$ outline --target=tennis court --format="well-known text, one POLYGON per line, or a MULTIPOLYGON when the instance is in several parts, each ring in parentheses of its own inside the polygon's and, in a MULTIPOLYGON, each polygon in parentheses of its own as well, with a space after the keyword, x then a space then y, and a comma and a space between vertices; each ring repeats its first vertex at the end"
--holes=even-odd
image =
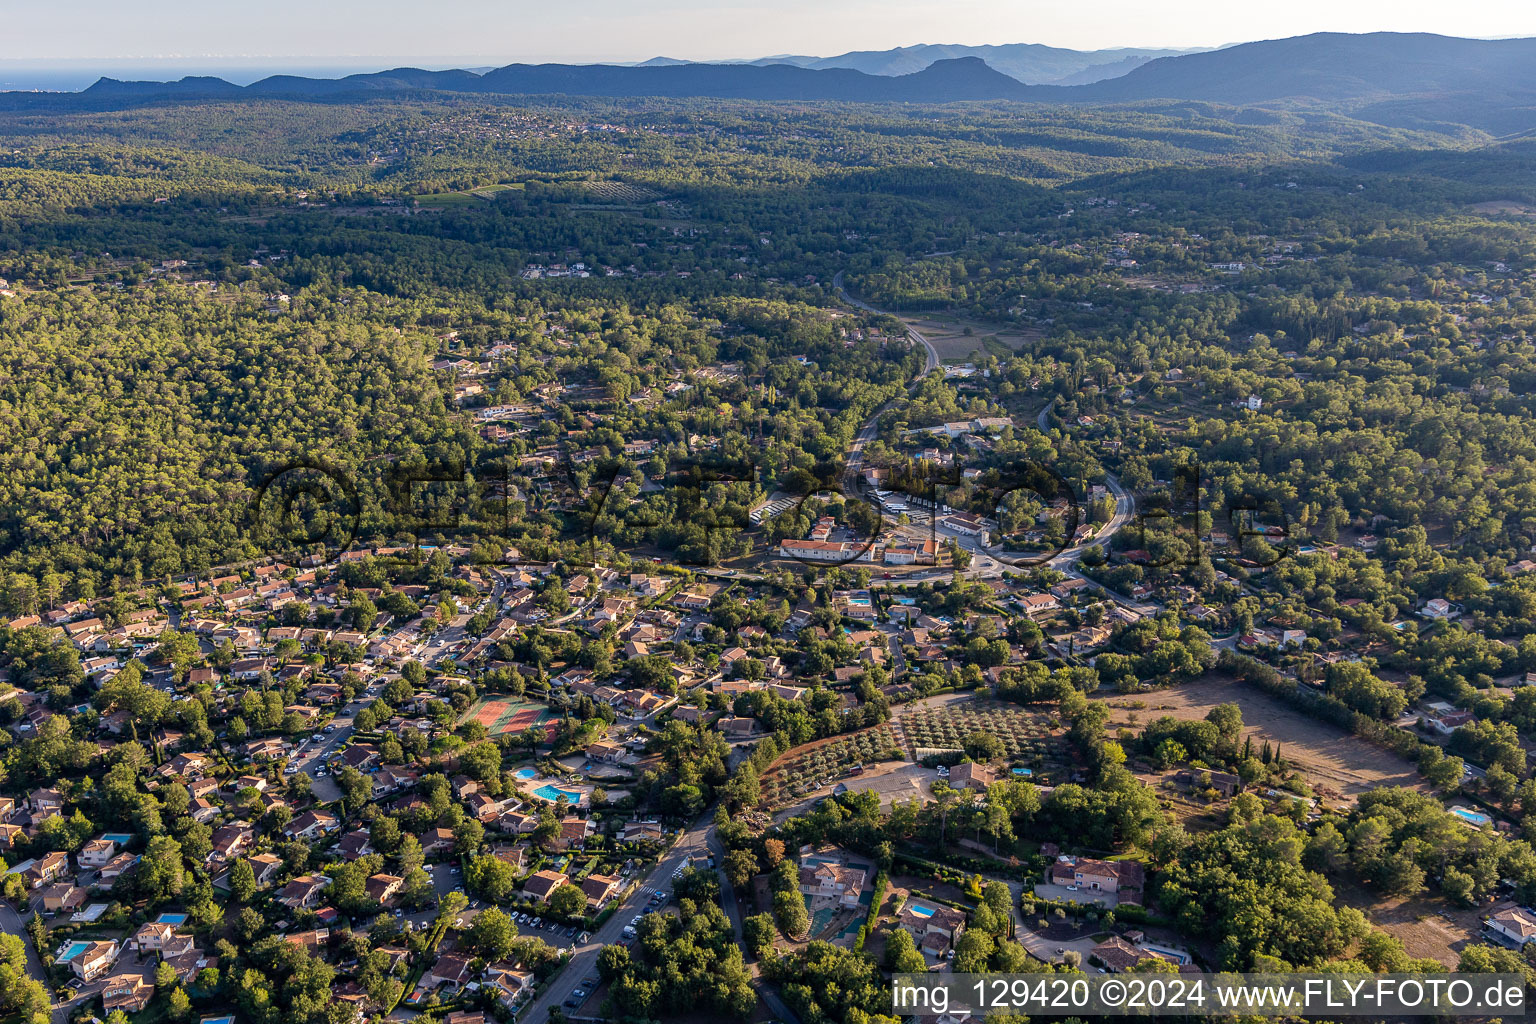
POLYGON ((487 735, 492 737, 509 733, 519 733, 551 716, 546 705, 515 700, 492 698, 484 698, 471 709, 468 717, 485 726, 487 735))

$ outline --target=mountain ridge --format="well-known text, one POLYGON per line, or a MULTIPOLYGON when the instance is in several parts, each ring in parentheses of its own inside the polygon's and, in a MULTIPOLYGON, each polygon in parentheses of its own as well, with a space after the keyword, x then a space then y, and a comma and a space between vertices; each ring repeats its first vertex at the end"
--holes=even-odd
POLYGON ((752 100, 937 103, 987 100, 1050 103, 1131 103, 1150 100, 1201 101, 1233 106, 1315 103, 1372 111, 1371 119, 1402 126, 1438 122, 1459 123, 1503 134, 1536 128, 1536 39, 1477 40, 1420 33, 1320 33, 1151 59, 1114 78, 1070 85, 1025 85, 974 55, 939 59, 914 72, 882 76, 851 68, 808 68, 789 63, 696 64, 656 58, 641 65, 512 64, 484 72, 400 68, 328 79, 276 74, 241 88, 214 77, 187 78, 174 82, 127 82, 104 78, 79 94, 54 94, 51 101, 32 94, 0 93, 0 104, 10 109, 76 104, 86 107, 128 103, 272 97, 326 100, 410 92, 687 98, 694 97, 752 100))

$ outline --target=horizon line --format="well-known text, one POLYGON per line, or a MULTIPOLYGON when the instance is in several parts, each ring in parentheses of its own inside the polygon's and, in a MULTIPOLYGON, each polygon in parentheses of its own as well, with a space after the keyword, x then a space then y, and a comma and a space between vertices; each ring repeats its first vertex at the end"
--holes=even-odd
POLYGON ((1343 32, 1327 30, 1214 43, 1170 45, 1142 45, 1134 43, 1099 45, 1089 49, 1046 43, 1016 41, 1003 43, 922 42, 872 49, 855 49, 827 55, 805 52, 788 52, 750 56, 675 57, 661 52, 646 56, 582 56, 548 57, 459 54, 296 53, 276 54, 171 54, 147 55, 12 57, 0 56, 0 66, 28 65, 39 71, 59 62, 77 65, 128 62, 148 65, 203 61, 222 62, 255 61, 351 61, 362 62, 401 61, 459 65, 469 63, 501 66, 518 63, 635 64, 657 59, 673 59, 695 64, 735 63, 796 57, 828 59, 850 53, 880 53, 930 46, 992 47, 1034 45, 1083 53, 1128 49, 1182 51, 1226 49, 1238 45, 1328 34, 1363 36, 1376 34, 1427 35, 1482 41, 1497 41, 1536 38, 1528 33, 1497 35, 1452 35, 1444 33, 1385 29, 1375 29, 1363 32, 1343 32))

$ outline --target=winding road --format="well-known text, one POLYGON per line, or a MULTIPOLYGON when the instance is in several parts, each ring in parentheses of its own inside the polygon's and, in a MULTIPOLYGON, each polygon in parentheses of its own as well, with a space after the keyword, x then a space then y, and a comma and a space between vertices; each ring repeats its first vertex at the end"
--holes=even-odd
MULTIPOLYGON (((844 273, 839 271, 833 276, 832 287, 838 298, 857 309, 880 315, 895 315, 869 305, 853 297, 847 292, 843 282, 844 273)), ((922 376, 940 369, 940 364, 937 351, 924 335, 911 326, 903 322, 909 337, 921 344, 926 349, 927 359, 922 376)))
MULTIPOLYGON (((1077 567, 1088 547, 1105 545, 1135 514, 1134 496, 1124 488, 1116 477, 1105 471, 1105 485, 1115 499, 1115 509, 1111 518, 1097 534, 1087 542, 1063 550, 1050 558, 1047 564, 1073 578, 1083 578, 1077 567)), ((857 493, 858 481, 862 473, 864 447, 876 436, 878 420, 898 399, 894 399, 878 408, 860 429, 850 447, 844 473, 844 491, 849 494, 857 493)), ((972 577, 996 577, 1011 569, 1019 568, 993 557, 984 546, 955 537, 972 553, 972 566, 962 574, 972 577)), ((913 389, 927 374, 941 370, 937 350, 922 333, 903 321, 909 337, 922 345, 927 355, 924 370, 910 384, 913 389)), ((840 300, 860 310, 880 315, 896 316, 851 296, 846 290, 843 271, 837 271, 832 282, 833 291, 840 300)), ((1142 614, 1156 613, 1156 606, 1138 602, 1112 592, 1089 579, 1094 588, 1118 603, 1142 614)), ((1048 432, 1048 417, 1055 403, 1054 398, 1036 416, 1036 427, 1043 432, 1048 432)), ((916 583, 919 578, 910 576, 890 583, 916 583)), ((948 573, 936 573, 933 578, 938 578, 948 573)))

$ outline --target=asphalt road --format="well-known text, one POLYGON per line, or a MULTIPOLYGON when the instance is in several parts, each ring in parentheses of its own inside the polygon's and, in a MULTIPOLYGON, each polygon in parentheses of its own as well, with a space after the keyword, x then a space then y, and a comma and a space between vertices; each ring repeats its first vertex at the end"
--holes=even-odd
POLYGON ((311 778, 311 790, 319 801, 329 802, 341 799, 342 793, 326 766, 330 758, 343 747, 352 734, 355 714, 374 700, 373 696, 365 693, 352 701, 335 716, 330 724, 336 727, 333 733, 317 733, 318 741, 312 740, 301 752, 290 758, 290 764, 297 764, 302 772, 311 778), (323 776, 318 774, 323 767, 327 773, 323 776))
MULTIPOLYGON (((6 903, 0 902, 0 929, 7 933, 19 936, 26 950, 27 972, 34 979, 42 983, 51 996, 52 992, 44 966, 24 926, 23 918, 6 903)), ((71 1003, 55 1003, 52 1008, 52 1017, 54 1024, 63 1024, 67 1019, 71 1003)))
POLYGON ((712 852, 709 843, 715 809, 711 806, 696 824, 689 828, 643 880, 644 884, 628 897, 618 911, 591 936, 588 943, 577 947, 570 961, 551 981, 542 994, 519 1014, 520 1024, 546 1024, 551 1008, 560 1007, 581 984, 583 978, 596 972, 596 961, 601 950, 620 941, 624 927, 647 906, 650 891, 672 889, 672 875, 694 856, 707 856, 712 852))
MULTIPOLYGON (((834 275, 832 286, 834 291, 841 300, 863 311, 883 315, 893 315, 869 305, 851 296, 846 290, 843 284, 843 272, 839 271, 834 275)), ((940 365, 936 350, 924 335, 907 324, 908 335, 923 346, 927 353, 927 360, 923 373, 925 374, 938 370, 940 365)))

